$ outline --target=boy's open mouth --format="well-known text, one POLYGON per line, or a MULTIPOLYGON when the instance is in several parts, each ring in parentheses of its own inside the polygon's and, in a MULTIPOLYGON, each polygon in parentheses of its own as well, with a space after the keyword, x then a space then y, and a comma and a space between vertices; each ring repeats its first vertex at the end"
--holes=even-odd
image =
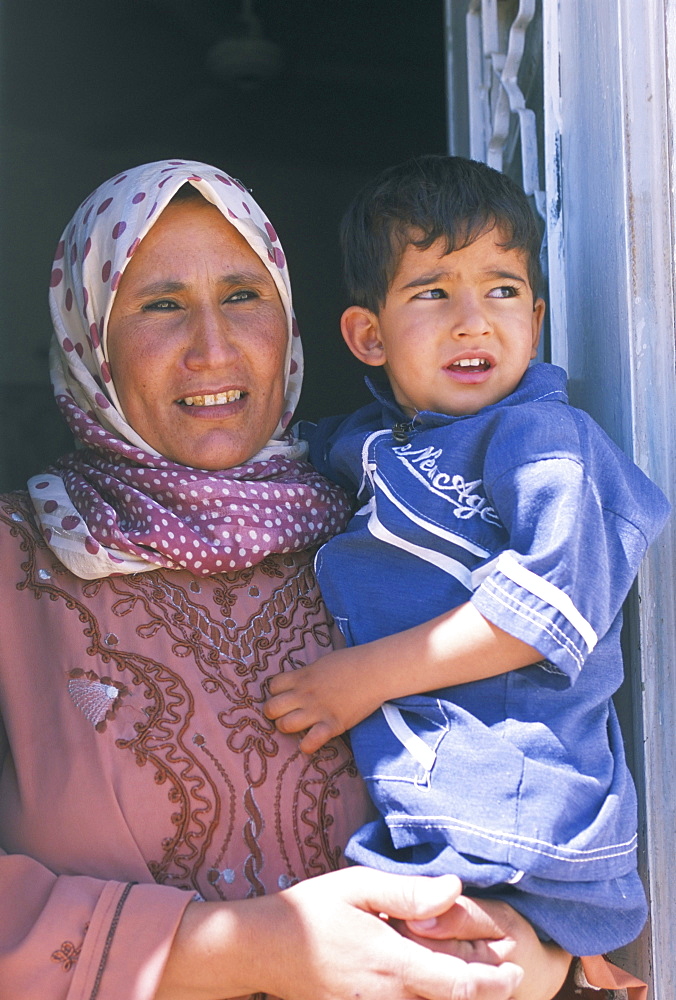
POLYGON ((491 368, 491 364, 486 358, 466 358, 452 363, 447 367, 451 370, 465 370, 486 371, 491 368))

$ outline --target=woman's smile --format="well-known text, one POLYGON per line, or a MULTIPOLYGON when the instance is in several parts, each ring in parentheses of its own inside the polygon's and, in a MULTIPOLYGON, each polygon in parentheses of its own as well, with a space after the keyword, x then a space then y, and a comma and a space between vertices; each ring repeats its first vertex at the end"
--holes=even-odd
POLYGON ((242 398, 246 394, 241 390, 230 390, 220 391, 213 393, 199 393, 182 398, 178 400, 179 404, 187 406, 206 407, 220 406, 224 404, 231 404, 242 398))
POLYGON ((241 390, 230 390, 226 392, 212 393, 198 393, 181 398, 176 402, 181 409, 181 416, 189 420, 210 421, 216 421, 221 422, 229 418, 233 418, 247 408, 248 394, 241 390))

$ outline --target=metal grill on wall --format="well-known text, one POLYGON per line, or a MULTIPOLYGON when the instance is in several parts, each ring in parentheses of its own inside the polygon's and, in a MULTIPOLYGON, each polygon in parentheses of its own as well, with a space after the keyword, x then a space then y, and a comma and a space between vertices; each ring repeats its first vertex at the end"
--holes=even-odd
POLYGON ((521 183, 541 218, 545 219, 545 198, 542 167, 543 133, 543 77, 542 0, 446 0, 446 13, 449 107, 449 140, 451 153, 470 156, 508 174, 521 183))
MULTIPOLYGON (((548 206, 546 188, 558 190, 558 178, 545 169, 545 92, 543 47, 542 0, 446 0, 447 76, 449 99, 449 145, 451 154, 464 155, 484 162, 517 180, 531 199, 534 210, 543 222, 542 266, 546 278, 552 264, 552 248, 547 245, 553 238, 557 246, 554 255, 554 270, 558 271, 560 206, 557 198, 548 206)), ((554 352, 561 361, 561 350, 552 352, 550 326, 559 328, 561 285, 551 312, 552 322, 547 324, 541 349, 542 357, 550 361, 554 352)))
POLYGON ((536 112, 527 105, 526 93, 531 93, 540 82, 539 93, 533 94, 542 108, 541 87, 541 61, 542 47, 541 22, 534 22, 537 0, 470 0, 466 17, 470 154, 472 158, 482 160, 496 169, 514 175, 520 166, 520 180, 526 193, 533 198, 535 208, 541 218, 545 219, 545 195, 540 180, 539 158, 536 112))

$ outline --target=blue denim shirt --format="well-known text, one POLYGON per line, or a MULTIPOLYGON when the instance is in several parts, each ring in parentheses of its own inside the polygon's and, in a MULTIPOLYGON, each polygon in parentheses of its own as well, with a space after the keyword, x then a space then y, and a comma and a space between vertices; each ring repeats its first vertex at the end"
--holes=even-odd
POLYGON ((457 417, 422 411, 409 421, 388 391, 374 391, 376 401, 346 418, 328 418, 310 434, 311 459, 320 471, 356 492, 360 506, 345 532, 321 547, 315 563, 322 592, 348 643, 357 645, 419 624, 470 600, 486 619, 540 651, 543 662, 492 678, 390 703, 352 730, 355 758, 387 826, 356 837, 354 858, 365 861, 358 844, 416 862, 404 870, 426 870, 425 859, 446 850, 444 866, 479 885, 533 878, 573 882, 617 878, 636 869, 635 796, 611 699, 623 676, 620 642, 621 608, 645 550, 667 519, 669 506, 662 494, 585 413, 567 405, 564 371, 549 364, 532 365, 513 394, 473 415, 457 417), (476 877, 463 874, 462 866, 476 869, 476 877), (457 862, 448 867, 448 849, 457 862))

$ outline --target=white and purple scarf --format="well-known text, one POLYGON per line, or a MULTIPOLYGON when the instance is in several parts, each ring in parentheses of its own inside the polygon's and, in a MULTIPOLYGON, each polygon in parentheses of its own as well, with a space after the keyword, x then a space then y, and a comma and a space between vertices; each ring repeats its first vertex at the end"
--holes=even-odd
POLYGON ((324 540, 345 526, 349 511, 345 493, 319 476, 304 458, 307 450, 287 429, 299 397, 302 377, 302 349, 294 316, 286 259, 274 228, 241 182, 214 167, 193 161, 173 160, 147 164, 127 171, 104 183, 81 204, 58 245, 51 277, 50 305, 55 332, 50 355, 51 374, 56 400, 79 446, 28 484, 42 534, 61 562, 77 576, 88 579, 167 568, 184 568, 201 575, 235 571, 259 563, 267 554, 297 551, 324 540), (174 195, 186 183, 192 184, 244 237, 274 278, 287 318, 288 340, 285 364, 285 402, 283 415, 269 442, 244 465, 216 472, 189 468, 164 458, 143 440, 126 421, 111 378, 106 345, 107 325, 119 282, 134 251, 174 195))

